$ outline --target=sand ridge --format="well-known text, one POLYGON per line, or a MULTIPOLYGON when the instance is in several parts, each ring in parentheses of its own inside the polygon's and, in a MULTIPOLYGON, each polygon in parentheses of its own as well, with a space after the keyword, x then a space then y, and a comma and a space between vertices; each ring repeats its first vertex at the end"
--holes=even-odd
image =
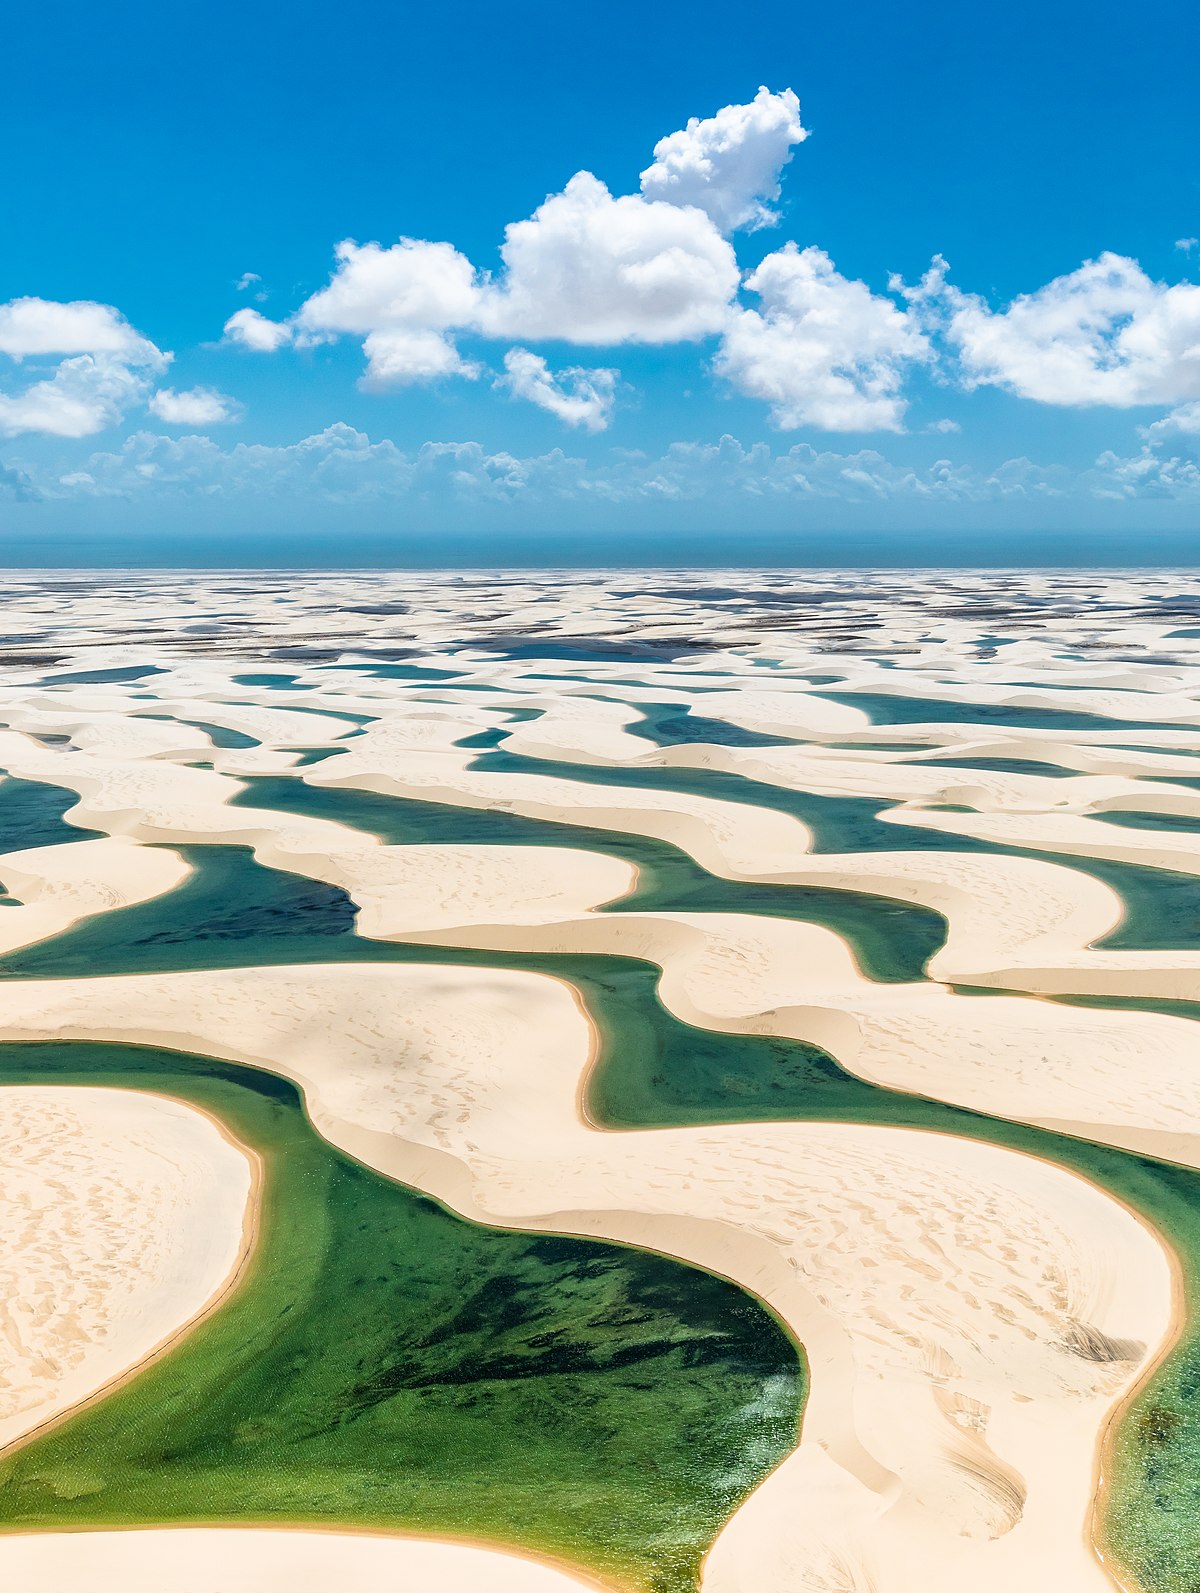
MULTIPOLYGON (((1002 590, 974 575, 867 577, 851 592, 834 572, 804 578, 812 607, 791 609, 762 577, 719 571, 704 590, 668 572, 652 587, 590 577, 334 577, 230 600, 238 579, 160 576, 75 585, 70 629, 32 579, 14 584, 13 613, 68 655, 55 667, 15 663, 0 684, 0 764, 81 794, 71 819, 106 832, 106 840, 42 850, 115 863, 86 900, 148 899, 184 877, 167 843, 251 845, 260 861, 342 886, 360 906, 359 932, 500 950, 642 955, 662 966, 664 1004, 700 1026, 813 1039, 870 1082, 1196 1160, 1186 1019, 1052 1006, 1020 991, 1190 993, 1199 971, 1194 953, 1090 950, 1120 919, 1120 898, 1070 860, 1120 855, 1190 874, 1197 850, 1183 831, 1118 829, 1095 815, 1115 809, 1190 818, 1200 801, 1186 784, 1200 743, 1200 644, 1173 636, 1169 608, 1188 577, 1015 576, 1002 590), (839 939, 818 926, 745 914, 596 913, 632 884, 628 865, 576 847, 386 847, 341 824, 228 805, 241 775, 261 772, 523 814, 594 829, 634 831, 671 842, 726 879, 829 886, 912 901, 945 914, 949 936, 923 984, 874 986, 839 939), (749 803, 588 782, 588 768, 661 765, 733 771, 761 784, 890 801, 894 848, 866 853, 816 853, 806 824, 749 803), (479 732, 519 755, 577 764, 579 779, 472 769, 479 732), (913 825, 1039 849, 1047 860, 904 847, 913 825), (651 704, 678 705, 685 740, 666 747, 634 732, 651 704), (131 643, 128 619, 151 601, 170 642, 131 643), (909 696, 932 717, 880 725, 870 703, 909 696), (686 708, 729 736, 686 741, 686 708), (1013 994, 963 997, 936 981, 1001 986, 1013 994), (737 730, 782 735, 785 747, 737 746, 737 730), (147 857, 156 858, 158 888, 132 883, 147 857), (129 680, 68 678, 129 664, 129 680), (1023 764, 1014 770, 955 767, 988 757, 1023 764), (970 723, 972 704, 1005 721, 970 723), (307 747, 336 753, 308 766, 307 747)), ((1170 1260, 1160 1241, 1104 1192, 1050 1164, 963 1138, 812 1122, 601 1134, 578 1113, 589 1033, 569 991, 544 977, 454 968, 340 965, 2 985, 4 1036, 109 1036, 207 1051, 283 1071, 302 1085, 319 1130, 351 1152, 484 1221, 601 1235, 670 1252, 733 1277, 776 1308, 807 1349, 814 1380, 801 1446, 744 1504, 708 1555, 705 1593, 848 1588, 910 1593, 1047 1578, 1066 1589, 1112 1586, 1089 1546, 1097 1438, 1176 1326, 1170 1260)), ((132 1585, 168 1548, 153 1534, 97 1534, 97 1548, 132 1585)), ((33 911, 39 890, 55 895, 52 873, 0 876, 33 911)), ((197 1553, 230 1556, 229 1532, 198 1533, 197 1553)), ((278 1563, 292 1565, 305 1534, 273 1534, 278 1563)), ((418 1564, 387 1539, 395 1577, 418 1564)))

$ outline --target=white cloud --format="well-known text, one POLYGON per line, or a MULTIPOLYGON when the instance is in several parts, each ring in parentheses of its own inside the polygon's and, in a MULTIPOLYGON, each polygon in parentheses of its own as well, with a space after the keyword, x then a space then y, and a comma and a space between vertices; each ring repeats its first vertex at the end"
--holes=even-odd
POLYGON ((79 355, 61 361, 51 376, 32 383, 16 395, 0 394, 0 432, 9 435, 36 432, 67 438, 81 438, 117 424, 127 411, 143 399, 149 386, 145 376, 111 355, 79 355))
POLYGON ((1148 450, 1129 458, 1106 453, 1082 473, 1017 457, 983 470, 941 459, 925 466, 897 463, 872 448, 845 453, 798 443, 778 453, 763 442, 745 446, 730 435, 713 444, 677 443, 657 457, 615 452, 594 465, 556 449, 530 457, 488 451, 477 442, 427 443, 408 454, 388 440, 376 441, 341 423, 289 446, 237 444, 225 449, 206 436, 167 437, 137 432, 116 451, 95 453, 78 470, 38 481, 19 471, 12 486, 27 498, 175 498, 181 496, 313 500, 342 504, 419 501, 518 507, 540 503, 612 506, 681 503, 740 505, 777 503, 937 505, 1151 499, 1200 503, 1200 469, 1194 461, 1159 457, 1148 450))
POLYGON ((942 418, 933 421, 924 427, 925 433, 938 434, 956 434, 962 431, 961 424, 949 418, 942 418))
POLYGON ((19 392, 0 392, 0 432, 10 435, 33 432, 71 438, 87 436, 119 422, 129 408, 142 400, 149 389, 151 372, 163 369, 171 358, 133 328, 115 308, 90 301, 59 302, 27 297, 0 305, 0 352, 16 362, 36 361, 34 375, 19 392), (46 362, 58 355, 57 364, 46 362))
POLYGON ((1171 436, 1200 436, 1200 402, 1194 402, 1179 407, 1163 418, 1144 428, 1143 435, 1153 443, 1157 443, 1159 439, 1171 436))
POLYGON ((1200 468, 1194 460, 1177 457, 1164 457, 1145 449, 1139 455, 1123 458, 1112 452, 1101 454, 1092 470, 1086 474, 1083 483, 1094 497, 1111 500, 1150 499, 1167 500, 1200 500, 1200 468))
POLYGON ((716 226, 760 225, 770 217, 764 203, 778 194, 778 176, 792 145, 804 136, 794 94, 761 92, 750 105, 729 107, 660 143, 654 164, 644 175, 645 193, 615 195, 591 173, 582 170, 528 218, 508 225, 501 250, 502 268, 494 277, 483 274, 450 243, 404 238, 392 246, 347 240, 337 247, 335 268, 328 285, 309 297, 287 324, 273 323, 246 307, 226 322, 226 338, 260 351, 275 350, 291 339, 303 344, 349 335, 370 340, 366 386, 477 372, 453 347, 450 333, 471 332, 494 338, 609 345, 690 341, 721 331, 737 291, 739 273, 733 250, 716 226))
POLYGON ((889 299, 872 294, 865 284, 842 277, 824 251, 811 247, 801 251, 792 243, 765 258, 745 284, 760 297, 762 309, 735 312, 717 355, 715 369, 740 391, 770 404, 772 422, 782 428, 813 426, 828 430, 900 430, 906 405, 899 392, 907 365, 929 358, 928 343, 912 315, 889 299))
POLYGON ((733 251, 703 212, 632 195, 614 196, 592 173, 578 172, 561 193, 550 196, 529 219, 508 225, 501 252, 505 270, 500 282, 486 289, 479 324, 488 335, 528 339, 559 339, 576 344, 669 343, 696 339, 720 329, 737 286, 738 272, 733 251))
POLYGON ((294 334, 290 326, 271 320, 250 307, 244 307, 229 317, 223 328, 225 340, 243 347, 252 352, 273 353, 291 341, 294 334))
POLYGON ((369 333, 363 345, 368 360, 367 369, 359 384, 364 390, 370 391, 450 376, 473 378, 479 374, 478 366, 463 359, 454 344, 441 331, 404 327, 390 327, 369 333))
POLYGON ((361 386, 373 390, 455 375, 474 377, 478 368, 462 358, 446 331, 473 323, 480 297, 476 273, 469 260, 448 244, 404 238, 387 249, 376 243, 341 242, 336 249, 337 266, 328 285, 306 300, 292 320, 296 339, 301 345, 327 341, 340 334, 363 335, 368 364, 361 386))
POLYGON ((240 410, 234 400, 212 388, 198 386, 189 390, 160 389, 152 395, 148 403, 150 412, 169 425, 192 427, 204 427, 228 422, 239 418, 240 410))
POLYGON ((319 340, 338 333, 362 334, 393 328, 443 330, 472 323, 478 304, 476 273, 469 260, 449 244, 404 238, 386 250, 377 243, 360 244, 348 239, 336 247, 337 267, 328 286, 310 297, 294 317, 299 336, 319 340))
POLYGON ((252 272, 244 272, 238 280, 235 286, 235 291, 240 293, 248 290, 251 286, 261 283, 262 279, 258 273, 252 272))
POLYGON ((165 358, 155 345, 136 331, 114 307, 90 301, 55 302, 27 296, 0 305, 0 352, 16 360, 53 355, 110 355, 130 365, 156 365, 165 358))
POLYGON ((546 410, 570 426, 578 426, 592 433, 604 430, 609 423, 615 399, 615 388, 618 372, 607 368, 586 369, 572 366, 554 374, 549 370, 546 359, 523 348, 512 348, 504 357, 506 376, 502 382, 515 397, 526 400, 546 410))
POLYGON ((641 190, 647 199, 703 209, 722 232, 770 225, 779 218, 768 206, 780 195, 779 173, 791 158, 792 147, 810 136, 801 124, 798 99, 790 89, 776 94, 762 86, 752 103, 726 106, 709 119, 691 118, 684 129, 666 136, 654 147, 654 163, 641 173, 641 190))
POLYGON ((994 385, 1039 402, 1072 406, 1107 405, 1115 407, 1176 404, 1200 396, 1200 286, 1188 283, 1166 284, 1152 280, 1134 259, 1106 253, 1029 294, 1019 296, 1001 312, 992 311, 982 298, 962 292, 947 282, 945 261, 938 260, 919 286, 906 291, 916 311, 941 332, 956 354, 966 386, 994 385))
POLYGON ((1200 239, 1193 237, 1184 237, 1176 240, 1174 246, 1178 250, 1185 253, 1190 253, 1197 249, 1200 244, 1200 239))

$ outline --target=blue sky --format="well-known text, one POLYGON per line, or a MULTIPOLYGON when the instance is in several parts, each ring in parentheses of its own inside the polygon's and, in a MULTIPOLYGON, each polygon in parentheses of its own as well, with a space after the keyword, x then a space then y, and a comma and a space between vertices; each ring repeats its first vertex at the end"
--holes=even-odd
POLYGON ((1187 555, 1200 507, 1200 218, 1194 8, 1171 0, 1149 16, 1125 5, 688 6, 398 8, 379 4, 165 7, 135 1, 110 10, 70 3, 11 19, 5 101, 7 246, 0 261, 0 525, 10 561, 256 556, 370 559, 664 557, 827 559, 860 547, 871 557, 990 558, 1187 555))

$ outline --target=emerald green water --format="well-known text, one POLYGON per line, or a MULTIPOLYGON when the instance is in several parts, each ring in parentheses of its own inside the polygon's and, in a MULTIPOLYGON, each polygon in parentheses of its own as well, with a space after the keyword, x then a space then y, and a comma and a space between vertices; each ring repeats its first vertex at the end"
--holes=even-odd
POLYGON ((870 894, 819 887, 767 885, 727 880, 706 871, 681 849, 650 837, 545 821, 493 809, 476 809, 405 799, 344 787, 319 787, 285 776, 249 778, 233 805, 273 809, 338 821, 374 834, 389 844, 491 844, 577 847, 632 862, 639 869, 635 890, 604 911, 750 912, 820 923, 842 935, 852 946, 865 973, 879 982, 911 982, 921 977, 926 963, 945 941, 945 919, 930 910, 870 894))
MULTIPOLYGON (((900 810, 898 804, 874 798, 823 795, 757 783, 746 777, 713 770, 647 767, 609 768, 546 761, 493 750, 474 760, 474 768, 491 772, 540 773, 602 787, 622 786, 703 795, 784 812, 802 821, 812 832, 814 854, 903 850, 1018 857, 1067 866, 1109 884, 1124 901, 1124 917, 1112 932, 1094 942, 1098 949, 1200 949, 1200 878, 1139 864, 1063 854, 1005 844, 900 822, 881 822, 879 815, 900 810)), ((874 969, 887 964, 874 953, 876 961, 863 967, 873 979, 881 977, 874 969)), ((793 887, 766 886, 769 892, 793 887)), ((838 927, 826 918, 811 920, 838 927)))
POLYGON ((257 1070, 146 1048, 85 1044, 0 1046, 0 1082, 107 1085, 161 1091, 209 1109, 265 1158, 266 1184, 258 1247, 250 1274, 224 1306, 164 1358, 103 1401, 0 1462, 0 1524, 20 1530, 204 1521, 350 1524, 474 1536, 548 1552, 660 1593, 694 1588, 699 1556, 739 1499, 793 1445, 803 1382, 791 1342, 772 1317, 733 1285, 670 1259, 610 1244, 478 1227, 340 1155, 311 1130, 291 1085, 257 1070))
POLYGON ((8 776, 0 780, 0 853, 22 850, 96 838, 100 832, 76 826, 66 821, 64 814, 79 803, 78 793, 58 787, 8 776))
POLYGON ((1031 759, 997 757, 989 757, 930 759, 917 760, 925 766, 947 766, 952 769, 975 769, 987 771, 1034 775, 1040 777, 1060 778, 1077 776, 1079 771, 1048 761, 1038 761, 1031 759))
POLYGON ((644 718, 626 727, 632 733, 663 747, 686 743, 704 743, 743 747, 795 745, 797 738, 755 732, 728 721, 700 716, 676 704, 639 702, 635 705, 644 718))
MULTIPOLYGON (((1200 1581, 1200 1180, 1195 1173, 1154 1160, 886 1091, 853 1079, 818 1049, 760 1037, 712 1036, 671 1019, 656 1000, 656 970, 629 959, 502 956, 370 942, 353 935, 354 910, 343 892, 257 865, 243 848, 193 848, 198 874, 169 897, 117 912, 5 959, 0 973, 12 978, 282 962, 392 960, 505 965, 567 975, 579 986, 602 1034, 602 1057, 591 1079, 587 1108, 598 1122, 615 1127, 812 1118, 882 1123, 967 1135, 1050 1158, 1112 1189, 1162 1231, 1181 1257, 1189 1324, 1184 1339, 1141 1394, 1118 1436, 1105 1526, 1111 1547, 1149 1593, 1194 1593, 1200 1581)), ((165 1362, 63 1429, 17 1453, 20 1474, 0 1468, 0 1519, 50 1526, 94 1520, 196 1519, 195 1465, 212 1466, 212 1519, 227 1518, 235 1500, 220 1491, 246 1478, 246 1434, 229 1432, 236 1401, 219 1418, 195 1403, 201 1385, 182 1386, 167 1416, 157 1406, 165 1391, 152 1381, 181 1365, 225 1319, 230 1305, 165 1362), (200 1424, 190 1448, 180 1440, 180 1468, 160 1482, 150 1472, 174 1463, 177 1428, 185 1415, 200 1424), (91 1493, 97 1477, 79 1470, 79 1455, 112 1457, 114 1481, 91 1493), (142 1502, 157 1500, 167 1514, 148 1517, 142 1502)), ((709 1536, 733 1497, 708 1477, 682 1505, 669 1462, 661 1493, 625 1533, 620 1501, 644 1486, 649 1462, 629 1449, 617 1468, 635 1475, 602 1482, 580 1504, 579 1481, 557 1501, 549 1497, 533 1506, 506 1490, 510 1456, 494 1435, 482 1451, 504 1475, 496 1483, 487 1468, 477 1491, 425 1482, 401 1504, 430 1510, 431 1530, 468 1531, 547 1548, 600 1567, 622 1564, 641 1586, 682 1590, 694 1585, 695 1558, 704 1545, 694 1512, 709 1510, 703 1529, 709 1536), (673 1531, 694 1533, 668 1567, 669 1581, 650 1581, 673 1531), (465 1507, 484 1511, 483 1525, 460 1526, 465 1507), (604 1515, 604 1531, 576 1515, 604 1515), (659 1533, 654 1550, 645 1550, 646 1532, 659 1533)), ((360 1438, 369 1449, 374 1414, 353 1434, 328 1429, 332 1470, 322 1471, 305 1445, 325 1437, 290 1427, 283 1441, 269 1419, 264 1437, 251 1421, 250 1447, 267 1462, 237 1519, 264 1519, 264 1507, 290 1519, 317 1519, 326 1507, 332 1518, 396 1522, 401 1517, 354 1514, 379 1501, 380 1478, 357 1473, 350 1453, 360 1438)), ((449 839, 442 825, 459 814, 505 822, 513 817, 373 797, 371 793, 325 790, 325 815, 384 834, 386 839, 449 839), (380 806, 357 806, 360 797, 380 806)), ((659 907, 672 907, 670 879, 687 888, 685 855, 647 860, 666 870, 652 886, 659 907)), ((74 1082, 97 1082, 99 1075, 74 1061, 84 1053, 120 1048, 42 1047, 50 1065, 56 1055, 74 1082)), ((796 1392, 794 1359, 771 1364, 751 1357, 760 1388, 791 1376, 791 1422, 796 1392)), ((180 1095, 193 1087, 180 1076, 181 1059, 158 1059, 173 1083, 134 1082, 180 1095)), ((242 801, 279 807, 269 781, 259 781, 242 801)), ((32 1047, 6 1047, 2 1078, 17 1082, 13 1053, 34 1054, 32 1047)), ((561 841, 567 827, 520 821, 534 826, 541 841, 561 841)), ((189 1059, 205 1078, 245 1071, 189 1059)), ((264 1376, 257 1385, 263 1400, 281 1401, 280 1387, 264 1376)), ((452 1451, 436 1448, 436 1423, 427 1440, 444 1473, 452 1451)), ((495 1274, 507 1279, 520 1261, 508 1256, 495 1274)), ((548 1294, 561 1299, 565 1284, 554 1273, 548 1294)), ((411 1259, 416 1228, 409 1226, 403 1254, 411 1259)), ((463 1277, 457 1283, 437 1299, 458 1300, 463 1277)), ((475 1365, 480 1350, 464 1347, 464 1366, 475 1365)), ((586 830, 580 843, 597 850, 597 832, 586 830)), ((725 1478, 738 1446, 722 1450, 725 1478)), ((324 1298, 332 1285, 324 1277, 311 1298, 324 1298)), ((478 1316, 486 1326, 495 1315, 490 1301, 478 1316)), ((613 1433, 623 1434, 613 1393, 613 1433)), ((344 1367, 328 1386, 345 1390, 344 1367)), ((469 1434, 461 1440, 468 1461, 475 1438, 469 1434)), ((621 836, 613 841, 624 856, 631 838, 621 836)), ((206 1387, 220 1393, 219 1373, 206 1387)), ((758 1476, 770 1463, 763 1449, 758 1476)), ((241 1121, 220 1111, 241 1132, 241 1121)), ((376 1229, 371 1246, 384 1247, 376 1229)), ((543 1242, 505 1235, 524 1244, 543 1242)))
POLYGON ((994 725, 998 724, 1027 729, 1096 731, 1111 730, 1144 732, 1174 723, 1169 720, 1126 719, 1085 711, 1026 707, 1010 704, 948 701, 944 699, 885 693, 823 691, 818 695, 830 701, 862 709, 875 725, 942 723, 994 725))
POLYGON ((1160 812, 1107 811, 1091 815, 1098 820, 1122 827, 1166 832, 1195 833, 1200 832, 1200 816, 1160 812))
MULTIPOLYGON (((1155 1161, 873 1087, 846 1074, 820 1052, 779 1040, 703 1034, 669 1017, 653 997, 654 971, 623 959, 507 956, 375 943, 352 936, 353 910, 340 891, 254 864, 245 848, 195 849, 200 878, 174 893, 173 913, 152 902, 107 915, 101 936, 84 925, 55 941, 5 960, 5 973, 44 976, 288 961, 386 960, 504 965, 569 975, 580 988, 599 1026, 604 1045, 587 1104, 595 1119, 616 1126, 819 1118, 888 1124, 962 1134, 1048 1157, 1110 1187, 1160 1228, 1181 1254, 1193 1324, 1200 1320, 1200 1181, 1196 1174, 1155 1161)), ((1190 1593, 1200 1569, 1200 1335, 1191 1327, 1187 1338, 1144 1392, 1120 1436, 1115 1494, 1107 1516, 1109 1536, 1120 1555, 1156 1593, 1190 1593)), ((73 1426, 18 1452, 20 1475, 0 1469, 0 1513, 19 1498, 23 1524, 121 1519, 91 1512, 124 1509, 147 1520, 138 1467, 126 1474, 139 1501, 136 1511, 117 1489, 105 1502, 68 1471, 65 1499, 35 1479, 74 1457, 114 1454, 126 1467, 137 1428, 104 1426, 117 1404, 108 1400, 78 1421, 93 1424, 71 1445, 73 1426)), ((137 1379, 128 1392, 147 1393, 145 1454, 172 1456, 175 1423, 183 1411, 194 1411, 197 1387, 182 1392, 161 1424, 151 1407, 157 1386, 137 1379)), ((297 1505, 298 1492, 313 1486, 309 1480, 263 1483, 282 1512, 309 1519, 313 1504, 297 1505)), ((167 1509, 195 1518, 197 1494, 183 1480, 194 1456, 188 1450, 167 1509)), ((262 1499, 252 1490, 239 1507, 242 1518, 262 1518, 262 1499)), ((246 1485, 246 1452, 239 1446, 229 1471, 246 1485)), ((344 1494, 321 1494, 330 1510, 346 1508, 344 1494)), ((521 1542, 550 1545, 523 1525, 521 1542)), ((662 1588, 689 1588, 688 1570, 662 1588)), ((275 1400, 278 1390, 264 1379, 264 1400, 275 1400)))

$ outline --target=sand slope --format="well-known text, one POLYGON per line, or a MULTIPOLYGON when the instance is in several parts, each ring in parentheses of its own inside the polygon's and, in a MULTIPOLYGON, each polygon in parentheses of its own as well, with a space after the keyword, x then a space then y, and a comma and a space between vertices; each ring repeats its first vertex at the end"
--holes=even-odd
POLYGON ((777 1124, 600 1134, 580 1120, 576 1096, 590 1050, 588 1028, 567 988, 541 976, 455 968, 314 966, 10 986, 4 992, 4 1034, 103 1036, 137 1012, 136 1038, 274 1067, 302 1084, 317 1129, 356 1156, 484 1221, 601 1236, 657 1248, 729 1275, 771 1303, 807 1348, 814 1382, 801 1447, 745 1508, 756 1512, 750 1541, 714 1547, 708 1586, 808 1587, 826 1564, 853 1563, 882 1590, 1000 1588, 1036 1571, 1064 1590, 1106 1585, 1085 1541, 1094 1453, 1102 1421, 1170 1330, 1172 1287, 1168 1257, 1152 1234, 1108 1197, 1079 1178, 1029 1157, 936 1134, 832 1124, 777 1124), (829 1486, 813 1492, 813 1466, 829 1486))
POLYGON ((204 1114, 172 1099, 111 1089, 78 1087, 8 1086, 0 1095, 0 1449, 62 1413, 142 1360, 196 1317, 222 1289, 246 1252, 253 1176, 250 1158, 204 1114))

